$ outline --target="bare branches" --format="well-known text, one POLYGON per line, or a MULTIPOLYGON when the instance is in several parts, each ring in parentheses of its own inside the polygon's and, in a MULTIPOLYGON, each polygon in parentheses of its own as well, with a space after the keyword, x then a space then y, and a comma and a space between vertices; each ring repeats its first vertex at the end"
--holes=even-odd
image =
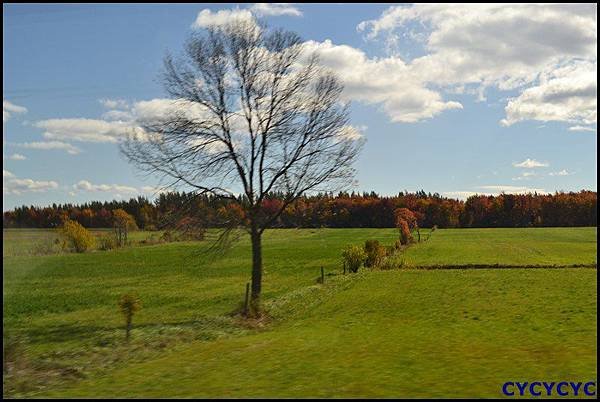
POLYGON ((186 43, 183 57, 176 59, 167 54, 164 61, 163 80, 166 91, 173 99, 169 112, 154 120, 143 122, 144 138, 133 136, 122 146, 122 153, 142 171, 157 175, 174 187, 180 185, 194 189, 199 194, 207 194, 235 199, 236 189, 244 194, 243 208, 251 221, 262 231, 276 220, 284 208, 305 192, 347 187, 355 173, 351 167, 363 143, 346 135, 349 120, 347 106, 340 102, 342 86, 335 76, 318 65, 318 56, 307 51, 297 34, 280 30, 269 31, 251 21, 238 21, 229 25, 209 28, 205 33, 192 35, 186 43), (283 207, 269 215, 258 211, 267 194, 275 191, 287 194, 283 207))

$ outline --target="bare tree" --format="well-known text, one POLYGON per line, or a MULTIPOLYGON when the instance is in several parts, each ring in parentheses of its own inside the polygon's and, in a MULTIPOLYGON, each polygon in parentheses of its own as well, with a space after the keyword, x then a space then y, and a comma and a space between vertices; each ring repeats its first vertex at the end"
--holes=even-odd
POLYGON ((262 256, 261 237, 265 229, 272 225, 289 204, 307 192, 332 191, 348 187, 354 175, 353 163, 362 145, 348 122, 348 105, 341 102, 342 85, 334 75, 320 65, 316 54, 308 51, 297 34, 281 30, 268 30, 251 21, 236 21, 227 25, 209 27, 204 32, 192 34, 186 43, 183 55, 176 59, 169 55, 165 56, 163 76, 165 89, 172 99, 167 113, 142 123, 143 135, 133 133, 122 146, 122 153, 142 171, 159 176, 166 186, 186 186, 198 194, 209 194, 230 199, 241 207, 245 214, 243 225, 251 236, 252 252, 252 275, 251 298, 255 311, 259 310, 262 278, 262 256), (266 196, 273 191, 285 194, 282 205, 274 211, 261 208, 266 196))

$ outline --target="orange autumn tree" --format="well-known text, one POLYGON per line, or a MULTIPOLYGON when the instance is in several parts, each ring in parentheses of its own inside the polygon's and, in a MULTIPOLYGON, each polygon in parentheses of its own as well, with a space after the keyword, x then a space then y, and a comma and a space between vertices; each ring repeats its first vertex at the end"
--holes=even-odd
POLYGON ((395 226, 399 229, 400 235, 400 241, 402 245, 406 245, 413 241, 413 238, 411 234, 411 231, 418 228, 417 220, 415 215, 412 211, 407 208, 398 208, 394 211, 395 221, 395 226))

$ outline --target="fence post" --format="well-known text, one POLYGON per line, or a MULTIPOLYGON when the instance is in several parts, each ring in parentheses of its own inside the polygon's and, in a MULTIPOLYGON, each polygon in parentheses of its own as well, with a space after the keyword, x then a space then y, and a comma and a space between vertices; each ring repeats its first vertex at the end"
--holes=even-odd
POLYGON ((246 285, 245 299, 244 306, 244 315, 247 316, 248 316, 249 297, 250 282, 249 284, 249 281, 246 285))

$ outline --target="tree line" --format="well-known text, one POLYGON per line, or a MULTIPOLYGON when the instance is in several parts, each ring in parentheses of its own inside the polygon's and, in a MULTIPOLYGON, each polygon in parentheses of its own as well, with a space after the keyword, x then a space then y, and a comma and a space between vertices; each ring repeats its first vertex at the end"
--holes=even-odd
MULTIPOLYGON (((501 194, 496 196, 474 195, 463 201, 421 191, 414 193, 402 192, 394 196, 382 196, 376 193, 324 193, 301 197, 285 207, 272 227, 291 228, 316 228, 320 227, 343 228, 369 227, 376 228, 396 228, 395 211, 399 208, 406 208, 412 212, 419 227, 430 228, 436 225, 440 228, 590 226, 597 226, 597 192, 583 190, 579 192, 558 192, 554 194, 501 194)), ((105 228, 114 226, 114 210, 123 210, 132 215, 138 228, 149 230, 169 228, 184 224, 208 227, 229 227, 244 224, 244 197, 240 197, 235 201, 205 194, 200 195, 190 192, 163 192, 153 201, 143 197, 103 202, 96 201, 82 204, 54 204, 45 207, 22 206, 3 213, 3 228, 57 228, 68 218, 88 228, 105 228)), ((280 209, 287 198, 285 194, 271 193, 261 202, 260 209, 265 215, 280 209)))

